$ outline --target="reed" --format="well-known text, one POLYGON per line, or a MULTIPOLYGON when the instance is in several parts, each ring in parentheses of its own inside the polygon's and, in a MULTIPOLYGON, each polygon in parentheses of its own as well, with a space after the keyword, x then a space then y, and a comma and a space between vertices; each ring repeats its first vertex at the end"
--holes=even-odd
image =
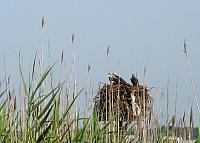
MULTIPOLYGON (((0 142, 10 143, 8 142, 36 142, 51 143, 82 142, 95 143, 99 142, 106 143, 119 142, 117 143, 138 142, 158 143, 183 141, 193 140, 195 134, 193 116, 195 114, 192 105, 189 111, 188 123, 186 123, 187 114, 184 114, 182 118, 178 120, 176 115, 177 111, 178 95, 178 78, 176 85, 175 114, 171 117, 168 110, 170 101, 169 94, 169 80, 167 84, 167 93, 161 94, 167 98, 166 105, 167 110, 166 123, 162 127, 162 123, 159 119, 158 113, 149 107, 147 95, 150 97, 147 93, 150 89, 146 83, 146 67, 144 71, 144 86, 137 85, 133 88, 128 82, 124 87, 123 81, 120 79, 116 85, 109 84, 107 80, 110 45, 107 49, 106 56, 106 74, 105 85, 99 90, 105 98, 105 102, 100 104, 105 105, 104 111, 105 118, 102 122, 98 106, 95 106, 95 101, 92 99, 96 93, 93 92, 92 87, 97 85, 91 85, 90 65, 87 66, 86 85, 84 88, 78 87, 76 73, 76 62, 75 51, 73 58, 72 68, 68 70, 65 60, 64 50, 62 51, 58 61, 52 61, 56 63, 51 64, 50 53, 49 49, 49 63, 45 65, 43 51, 45 47, 44 41, 45 19, 42 17, 41 26, 42 43, 39 47, 39 49, 35 54, 32 63, 28 71, 24 71, 23 57, 19 51, 19 85, 19 92, 12 88, 11 82, 11 78, 6 69, 6 61, 4 61, 4 68, 5 72, 4 79, 0 81, 0 142), (120 100, 127 100, 122 98, 122 93, 130 96, 130 108, 126 110, 131 114, 124 116, 123 113, 127 112, 121 108, 126 103, 120 100), (144 113, 140 116, 135 116, 132 112, 135 108, 136 103, 141 106, 144 113), (85 102, 81 104, 78 103, 80 96, 85 97, 85 102), (54 76, 54 72, 60 72, 60 80, 54 76), (133 98, 132 93, 133 89, 138 98, 133 98), (56 68, 60 62, 61 68, 56 68), (122 118, 126 125, 121 123, 122 118), (85 110, 80 109, 85 105, 85 110), (129 119, 134 122, 126 122, 129 119), (123 92, 119 91, 123 88, 123 92), (128 91, 130 93, 124 93, 128 91)), ((193 79, 185 41, 184 46, 184 53, 187 58, 189 73, 196 105, 199 113, 199 107, 193 79)), ((72 47, 74 48, 75 36, 72 33, 72 47)), ((200 130, 196 142, 200 143, 200 130)), ((159 98, 161 105, 164 97, 159 98)), ((161 115, 164 112, 161 107, 161 115)))

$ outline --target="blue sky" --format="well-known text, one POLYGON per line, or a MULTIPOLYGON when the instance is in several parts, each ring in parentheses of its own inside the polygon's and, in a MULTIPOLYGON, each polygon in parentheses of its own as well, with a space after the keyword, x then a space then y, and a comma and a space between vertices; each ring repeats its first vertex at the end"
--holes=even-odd
MULTIPOLYGON (((107 46, 111 46, 108 64, 108 70, 111 72, 119 72, 127 81, 133 72, 137 73, 140 80, 143 80, 143 68, 147 66, 147 74, 146 76, 148 85, 152 87, 157 87, 166 88, 168 78, 170 79, 169 90, 171 111, 174 110, 175 89, 177 74, 179 79, 178 84, 178 103, 179 116, 182 116, 184 111, 188 112, 188 99, 193 102, 192 90, 189 77, 186 58, 181 50, 183 46, 184 39, 186 39, 188 44, 188 51, 198 97, 200 97, 199 87, 200 83, 200 75, 198 74, 200 70, 200 64, 198 61, 200 50, 200 44, 199 40, 200 34, 200 7, 199 9, 200 1, 194 0, 170 0, 166 1, 154 0, 150 1, 124 0, 103 0, 99 1, 89 0, 72 0, 74 1, 66 0, 53 1, 45 0, 0 0, 0 56, 1 60, 0 67, 3 69, 3 59, 6 59, 7 71, 13 81, 18 81, 18 52, 21 51, 25 59, 25 64, 29 64, 35 53, 38 48, 38 43, 41 38, 41 29, 40 25, 41 17, 44 16, 46 23, 44 33, 45 40, 44 45, 46 49, 49 41, 52 62, 58 60, 63 49, 65 53, 65 60, 71 63, 73 52, 76 54, 77 74, 79 85, 83 87, 87 72, 87 65, 91 64, 91 75, 94 88, 96 88, 99 82, 105 82, 106 62, 106 52, 107 46), (76 34, 74 48, 72 48, 71 37, 72 33, 76 34)), ((1 70, 0 75, 1 79, 3 78, 4 70, 1 70)))

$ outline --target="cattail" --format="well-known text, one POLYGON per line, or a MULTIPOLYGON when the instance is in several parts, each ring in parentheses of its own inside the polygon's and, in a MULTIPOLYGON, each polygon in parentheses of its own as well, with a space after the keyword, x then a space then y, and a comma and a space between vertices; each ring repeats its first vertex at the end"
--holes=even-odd
POLYGON ((172 124, 173 128, 176 122, 176 120, 175 116, 173 116, 172 120, 172 124))
POLYGON ((42 30, 44 27, 45 21, 43 16, 42 18, 41 24, 42 30))
POLYGON ((107 48, 107 56, 108 56, 110 49, 110 44, 107 48))
POLYGON ((190 122, 189 120, 190 124, 190 128, 191 126, 193 129, 194 125, 193 116, 193 110, 191 106, 190 117, 190 122))
POLYGON ((89 72, 91 68, 90 64, 88 64, 88 72, 89 72))
POLYGON ((61 65, 63 63, 64 53, 63 49, 62 51, 61 58, 61 65))
POLYGON ((184 126, 185 128, 185 111, 182 119, 184 126))
POLYGON ((183 53, 187 55, 187 45, 186 40, 184 40, 183 53))
POLYGON ((16 110, 16 96, 14 96, 14 110, 16 110))
POLYGON ((75 36, 73 32, 72 37, 72 43, 74 43, 74 38, 75 36))

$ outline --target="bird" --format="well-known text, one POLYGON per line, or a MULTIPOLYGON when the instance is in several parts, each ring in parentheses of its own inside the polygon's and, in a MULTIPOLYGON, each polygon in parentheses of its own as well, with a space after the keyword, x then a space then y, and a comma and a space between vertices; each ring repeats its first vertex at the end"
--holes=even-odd
POLYGON ((139 82, 137 77, 133 74, 132 73, 132 77, 130 79, 132 84, 136 86, 137 85, 139 85, 139 82))
POLYGON ((109 81, 113 83, 114 84, 120 84, 118 83, 123 84, 129 84, 127 82, 115 73, 108 73, 109 79, 109 81))

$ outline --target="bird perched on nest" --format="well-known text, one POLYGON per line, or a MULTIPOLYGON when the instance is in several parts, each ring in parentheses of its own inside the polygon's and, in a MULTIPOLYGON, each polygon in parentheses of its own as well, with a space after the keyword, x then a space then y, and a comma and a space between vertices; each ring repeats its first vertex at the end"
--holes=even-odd
POLYGON ((138 78, 133 74, 132 75, 131 79, 130 77, 131 82, 134 86, 138 86, 139 84, 138 78))
POLYGON ((127 82, 115 73, 108 73, 109 79, 110 82, 114 84, 120 84, 118 83, 123 84, 129 84, 127 82))

